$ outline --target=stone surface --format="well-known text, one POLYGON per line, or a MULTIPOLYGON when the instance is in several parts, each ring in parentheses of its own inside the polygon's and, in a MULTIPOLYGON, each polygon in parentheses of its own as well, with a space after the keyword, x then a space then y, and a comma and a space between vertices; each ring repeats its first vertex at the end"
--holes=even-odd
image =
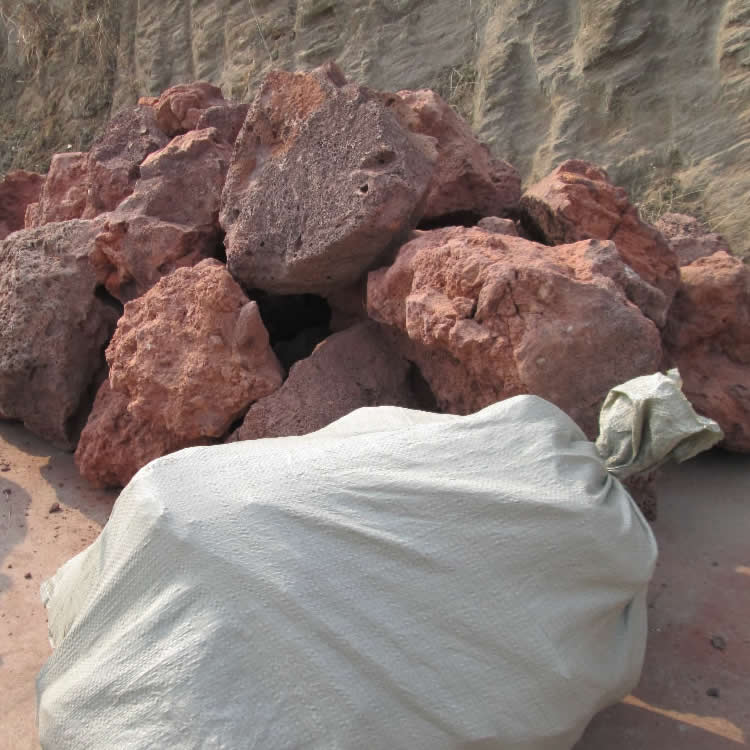
POLYGON ((207 82, 197 81, 192 83, 176 85, 163 92, 154 106, 158 126, 170 137, 194 129, 204 111, 211 107, 223 104, 224 100, 221 89, 207 82))
POLYGON ((220 141, 217 130, 209 128, 177 136, 165 147, 149 155, 140 166, 140 179, 136 182, 133 193, 125 199, 115 211, 106 215, 102 231, 97 237, 91 257, 99 279, 112 295, 124 302, 141 295, 150 288, 164 275, 179 267, 192 265, 217 253, 220 246, 218 215, 221 193, 231 154, 231 146, 220 141))
POLYGON ((97 281, 88 261, 86 249, 97 229, 95 222, 74 220, 16 232, 0 244, 0 417, 21 420, 29 430, 61 447, 72 449, 90 403, 89 389, 95 387, 97 375, 104 367, 104 349, 115 326, 119 312, 96 296, 97 281))
POLYGON ((8 173, 0 182, 0 240, 4 239, 8 234, 24 228, 26 211, 28 206, 38 202, 45 176, 39 174, 22 170, 15 170, 8 173))
POLYGON ((55 222, 82 218, 86 204, 88 189, 88 154, 80 152, 58 153, 52 157, 51 164, 42 188, 37 208, 30 213, 29 227, 55 222))
POLYGON ((323 294, 352 283, 391 251, 418 222, 436 157, 433 139, 410 133, 383 102, 383 96, 347 82, 335 66, 329 65, 308 74, 275 72, 265 78, 236 142, 222 200, 221 223, 225 230, 228 268, 246 286, 279 294, 308 293, 323 294))
POLYGON ((92 145, 89 153, 88 168, 89 188, 84 218, 92 218, 104 212, 113 210, 132 192, 136 181, 140 175, 140 165, 149 154, 166 145, 169 140, 157 125, 153 107, 137 106, 120 111, 108 122, 102 134, 92 145))
POLYGON ((252 405, 240 427, 230 436, 229 441, 306 434, 320 429, 360 407, 389 405, 416 408, 417 403, 409 384, 410 364, 390 345, 373 322, 363 322, 343 332, 334 334, 318 345, 312 355, 293 366, 288 378, 279 390, 252 405))
POLYGON ((725 432, 724 446, 733 451, 750 452, 750 267, 721 250, 709 256, 699 259, 681 269, 682 283, 672 307, 664 338, 667 351, 679 369, 684 383, 683 390, 698 412, 716 420, 725 432))
POLYGON ((182 268, 167 276, 143 296, 127 305, 108 349, 109 379, 102 387, 75 454, 82 475, 95 484, 124 486, 136 471, 151 460, 184 447, 220 441, 253 402, 275 391, 282 383, 282 370, 269 345, 268 336, 255 301, 251 303, 221 263, 215 260, 205 260, 192 268, 182 268))
POLYGON ((480 220, 477 225, 480 228, 490 232, 515 236, 520 236, 515 222, 510 219, 491 216, 480 220))
POLYGON ((570 160, 563 163, 549 175, 526 190, 521 201, 525 220, 550 244, 562 244, 588 239, 610 240, 614 242, 622 258, 646 281, 662 291, 665 297, 662 313, 654 320, 661 326, 665 321, 667 311, 679 283, 679 274, 677 257, 667 241, 656 229, 640 220, 637 209, 631 204, 625 191, 611 184, 605 171, 590 163, 578 160, 570 160))
POLYGON ((587 241, 551 248, 511 236, 489 233, 478 228, 449 228, 421 233, 401 249, 393 266, 370 273, 368 281, 368 309, 370 316, 400 332, 403 351, 420 369, 443 411, 469 414, 491 403, 521 393, 534 393, 555 403, 577 421, 591 438, 597 434, 599 407, 609 388, 630 378, 658 370, 662 354, 658 330, 628 299, 624 287, 629 277, 612 242, 587 241))
POLYGON ((677 255, 680 267, 691 263, 699 258, 708 256, 718 251, 731 252, 727 241, 719 234, 711 232, 701 221, 694 217, 681 214, 669 213, 662 216, 655 224, 655 228, 663 234, 677 255))
POLYGON ((424 206, 422 221, 428 222, 451 216, 483 217, 488 216, 517 216, 521 192, 521 179, 516 169, 508 163, 493 156, 486 145, 477 140, 470 127, 443 98, 433 91, 424 89, 416 91, 400 91, 397 95, 406 106, 397 110, 405 113, 404 121, 411 131, 436 138, 438 156, 431 186, 424 206))
POLYGON ((249 110, 249 103, 226 102, 225 104, 209 107, 202 112, 195 126, 196 130, 212 127, 218 131, 218 137, 226 143, 234 144, 249 110))

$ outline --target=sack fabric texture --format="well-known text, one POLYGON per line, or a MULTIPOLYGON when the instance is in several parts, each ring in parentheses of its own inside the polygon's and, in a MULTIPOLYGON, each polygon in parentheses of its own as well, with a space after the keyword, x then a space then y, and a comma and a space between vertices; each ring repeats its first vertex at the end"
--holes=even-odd
POLYGON ((429 750, 566 750, 574 746, 594 713, 626 695, 639 679, 646 641, 646 592, 658 552, 652 532, 623 486, 608 468, 660 463, 670 453, 682 459, 719 439, 718 427, 692 413, 674 376, 657 375, 617 390, 606 403, 614 426, 603 419, 599 450, 563 412, 536 396, 516 396, 465 418, 386 407, 361 409, 314 434, 183 450, 148 464, 123 490, 100 537, 42 586, 54 651, 38 679, 38 721, 42 747, 52 750, 184 749, 429 750))

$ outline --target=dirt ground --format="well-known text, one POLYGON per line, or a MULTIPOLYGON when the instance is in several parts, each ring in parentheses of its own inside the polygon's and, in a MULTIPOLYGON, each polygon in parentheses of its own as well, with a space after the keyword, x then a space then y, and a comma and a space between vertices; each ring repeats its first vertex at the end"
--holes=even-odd
MULTIPOLYGON (((575 750, 721 750, 750 745, 750 459, 716 452, 667 471, 660 485, 660 518, 653 526, 660 545, 660 560, 650 593, 650 635, 642 681, 630 697, 596 717, 575 750)), ((30 750, 38 748, 35 726, 35 676, 50 653, 44 611, 39 598, 39 585, 64 562, 92 542, 109 514, 116 493, 95 491, 76 474, 71 455, 56 451, 15 424, 0 423, 0 750, 30 750)))

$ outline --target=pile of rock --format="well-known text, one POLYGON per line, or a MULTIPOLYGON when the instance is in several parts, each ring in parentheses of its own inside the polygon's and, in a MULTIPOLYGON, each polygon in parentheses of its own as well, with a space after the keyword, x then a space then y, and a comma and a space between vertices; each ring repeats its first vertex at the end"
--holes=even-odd
POLYGON ((559 405, 595 438, 598 410, 607 391, 619 382, 677 364, 696 408, 720 422, 730 450, 750 451, 750 270, 690 217, 667 216, 658 227, 649 226, 601 168, 571 160, 522 194, 517 170, 491 155, 454 111, 433 91, 381 93, 348 82, 333 64, 308 73, 271 73, 251 106, 225 101, 219 89, 204 83, 177 86, 114 117, 88 153, 56 154, 46 177, 16 171, 0 187, 0 334, 0 417, 22 420, 31 431, 75 451, 81 473, 97 485, 124 485, 147 461, 185 447, 227 441, 301 434, 324 426, 357 407, 387 404, 468 413, 515 394, 535 393, 559 405))

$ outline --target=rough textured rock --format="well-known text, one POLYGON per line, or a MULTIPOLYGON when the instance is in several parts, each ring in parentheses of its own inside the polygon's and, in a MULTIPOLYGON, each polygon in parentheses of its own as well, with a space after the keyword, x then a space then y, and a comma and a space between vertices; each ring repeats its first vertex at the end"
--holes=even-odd
POLYGON ((218 214, 222 188, 231 155, 231 146, 220 141, 216 129, 207 128, 175 137, 167 146, 149 155, 140 166, 140 179, 136 182, 133 193, 123 201, 117 209, 108 215, 90 256, 98 277, 112 295, 124 302, 141 295, 150 288, 164 275, 179 267, 192 265, 217 253, 220 241, 218 214))
POLYGON ((725 432, 724 446, 733 451, 750 452, 750 267, 720 250, 681 268, 682 284, 673 304, 665 334, 665 347, 679 369, 684 383, 683 390, 698 412, 716 420, 725 432))
POLYGON ((22 170, 15 170, 8 173, 0 182, 0 240, 4 239, 8 234, 24 228, 26 211, 28 206, 38 202, 45 176, 39 174, 22 170))
POLYGON ((666 239, 653 227, 640 220, 637 209, 631 204, 625 191, 611 184, 605 171, 590 163, 578 160, 568 160, 542 180, 526 189, 521 202, 525 220, 551 244, 562 244, 588 239, 610 240, 614 242, 623 260, 645 280, 662 291, 665 297, 663 311, 659 317, 662 324, 679 282, 678 260, 666 239))
POLYGON ((185 447, 207 443, 223 438, 234 421, 243 415, 251 403, 275 391, 282 383, 281 367, 271 349, 256 302, 251 303, 220 262, 207 259, 192 268, 182 268, 165 277, 145 295, 127 305, 107 351, 110 378, 101 389, 75 454, 82 475, 97 485, 125 485, 132 475, 150 460, 185 447))
POLYGON ((657 329, 628 299, 622 285, 628 275, 612 242, 587 241, 551 248, 510 236, 490 233, 477 228, 451 228, 422 233, 402 248, 393 266, 370 273, 368 281, 368 311, 373 318, 401 332, 405 354, 417 363, 443 411, 468 414, 496 401, 525 392, 545 397, 570 414, 592 438, 598 430, 598 410, 609 388, 630 378, 658 370, 662 353, 657 329))
POLYGON ((679 195, 694 195, 713 224, 718 221, 736 253, 749 252, 750 220, 744 197, 750 193, 750 140, 747 135, 750 107, 750 69, 745 61, 750 23, 746 0, 695 2, 680 0, 478 0, 463 4, 450 0, 254 0, 251 10, 247 0, 171 0, 166 4, 123 0, 102 5, 104 26, 114 46, 104 49, 105 64, 80 52, 90 48, 76 4, 66 2, 44 3, 59 15, 50 26, 53 36, 39 76, 23 64, 28 51, 20 44, 7 47, 3 115, 26 139, 15 155, 15 165, 30 168, 29 151, 39 159, 72 143, 75 150, 86 150, 86 137, 109 113, 134 104, 139 95, 158 95, 168 86, 201 78, 221 86, 226 96, 248 101, 269 68, 308 69, 334 58, 350 78, 382 90, 433 88, 467 114, 480 139, 519 169, 525 182, 539 179, 564 159, 584 156, 605 166, 615 181, 640 197, 657 194, 666 177, 677 182, 679 195))
POLYGON ((510 219, 491 216, 480 220, 477 225, 480 228, 490 232, 515 236, 519 235, 518 229, 514 221, 510 219))
POLYGON ((388 405, 416 408, 417 404, 409 383, 410 364, 398 354, 381 334, 377 325, 371 322, 363 322, 343 332, 332 335, 318 346, 310 357, 295 364, 283 386, 277 391, 252 405, 241 426, 230 436, 230 441, 304 434, 318 430, 360 407, 388 405))
POLYGON ((139 106, 123 110, 114 116, 108 123, 102 134, 91 146, 88 162, 88 174, 89 188, 84 218, 92 218, 103 212, 114 210, 132 191, 136 181, 140 175, 139 166, 149 154, 166 145, 169 140, 157 125, 153 108, 148 106, 139 106))
POLYGON ((308 74, 272 73, 264 81, 237 140, 222 199, 221 223, 226 231, 227 264, 233 275, 248 287, 281 294, 312 292, 320 295, 353 282, 385 256, 417 224, 436 158, 433 140, 409 132, 384 102, 382 96, 346 81, 336 66, 328 65, 308 74))
POLYGON ((95 222, 74 220, 16 232, 0 244, 0 417, 22 421, 30 431, 66 449, 73 447, 90 401, 88 392, 104 365, 104 349, 115 326, 118 312, 96 296, 96 277, 88 262, 86 248, 97 228, 95 222))
POLYGON ((228 144, 234 144, 249 110, 249 105, 244 103, 226 102, 225 104, 210 107, 202 112, 195 127, 196 131, 211 127, 216 128, 219 138, 228 144))
POLYGON ((58 153, 52 157, 50 167, 41 191, 38 207, 29 214, 30 220, 29 227, 55 222, 81 218, 86 205, 88 190, 88 154, 80 152, 58 153))
POLYGON ((728 243, 720 234, 710 232, 706 226, 696 218, 682 214, 670 213, 664 215, 653 225, 666 238, 677 255, 680 266, 688 265, 699 258, 708 256, 718 251, 731 252, 728 243))
POLYGON ((182 84, 171 87, 162 93, 154 106, 157 122, 162 131, 171 137, 195 128, 201 116, 207 109, 224 103, 224 98, 220 88, 204 81, 197 81, 192 83, 182 84))
POLYGON ((521 192, 520 175, 513 166, 493 156, 487 147, 476 139, 469 126, 444 99, 432 90, 400 91, 397 95, 406 106, 397 110, 405 113, 404 120, 411 131, 436 138, 438 156, 431 186, 424 206, 422 222, 430 222, 444 217, 465 215, 474 217, 497 216, 517 216, 521 192))

